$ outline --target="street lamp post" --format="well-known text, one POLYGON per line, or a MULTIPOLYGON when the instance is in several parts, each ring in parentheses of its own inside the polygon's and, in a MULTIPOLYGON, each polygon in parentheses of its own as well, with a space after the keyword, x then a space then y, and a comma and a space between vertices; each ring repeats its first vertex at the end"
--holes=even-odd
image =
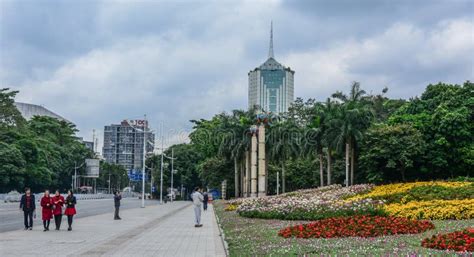
POLYGON ((142 204, 141 208, 144 208, 145 206, 145 170, 146 152, 146 128, 147 126, 146 115, 144 115, 143 137, 143 157, 142 176, 142 204))
POLYGON ((74 180, 73 191, 76 190, 77 190, 77 169, 81 168, 85 163, 85 162, 80 165, 78 168, 77 163, 75 160, 74 165, 75 163, 74 172, 74 180))
POLYGON ((171 204, 173 201, 173 181, 174 167, 173 162, 174 164, 174 150, 172 147, 171 151, 172 149, 171 164, 171 192, 170 190, 171 198, 171 204))
POLYGON ((160 179, 160 204, 164 203, 163 202, 163 162, 164 152, 163 143, 164 139, 163 132, 163 125, 162 123, 161 134, 161 156, 160 179))

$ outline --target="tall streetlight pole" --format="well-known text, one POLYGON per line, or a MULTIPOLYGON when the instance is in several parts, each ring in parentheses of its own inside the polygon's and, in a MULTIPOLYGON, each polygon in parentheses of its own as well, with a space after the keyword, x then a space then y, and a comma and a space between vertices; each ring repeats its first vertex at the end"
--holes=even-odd
POLYGON ((142 176, 142 203, 141 208, 144 208, 145 206, 145 173, 146 165, 145 167, 146 155, 146 140, 147 142, 146 136, 146 132, 147 124, 146 115, 144 115, 143 137, 143 157, 142 176))
POLYGON ((81 168, 85 163, 85 162, 80 165, 78 168, 77 163, 75 160, 74 165, 75 163, 74 172, 74 181, 73 190, 77 190, 77 169, 81 168))
POLYGON ((163 143, 164 139, 163 130, 163 124, 160 125, 162 125, 161 128, 161 160, 160 183, 160 204, 164 203, 163 202, 163 164, 164 150, 163 143))
POLYGON ((173 202, 173 182, 174 166, 174 150, 172 147, 171 151, 172 149, 171 164, 171 193, 170 191, 171 195, 171 202, 173 202))

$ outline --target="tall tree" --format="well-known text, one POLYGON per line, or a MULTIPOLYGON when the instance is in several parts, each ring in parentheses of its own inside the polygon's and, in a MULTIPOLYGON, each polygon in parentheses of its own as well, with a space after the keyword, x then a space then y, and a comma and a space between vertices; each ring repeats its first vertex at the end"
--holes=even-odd
MULTIPOLYGON (((370 182, 380 182, 388 180, 403 181, 407 181, 407 169, 413 167, 416 158, 419 158, 424 151, 425 145, 421 133, 411 126, 406 124, 392 125, 381 124, 373 127, 368 130, 366 139, 363 141, 361 161, 368 178, 370 182), (400 176, 397 176, 393 173, 398 171, 400 176)), ((417 176, 413 172, 410 177, 417 176)))
POLYGON ((8 127, 19 127, 24 126, 25 120, 14 104, 14 99, 18 91, 12 91, 8 88, 0 88, 0 129, 5 129, 8 127))
POLYGON ((273 124, 268 134, 267 147, 269 150, 269 156, 271 160, 276 162, 280 164, 282 173, 282 192, 285 193, 286 191, 286 180, 285 163, 291 159, 299 155, 301 151, 301 142, 304 140, 301 137, 301 129, 291 120, 283 120, 273 124))
POLYGON ((357 143, 363 136, 364 131, 368 128, 373 117, 373 113, 366 101, 364 101, 365 91, 360 88, 360 84, 357 82, 353 82, 348 96, 339 91, 332 95, 332 97, 339 100, 343 103, 337 109, 335 117, 331 122, 331 126, 335 129, 332 130, 332 136, 335 140, 336 147, 341 150, 344 145, 345 147, 346 175, 346 186, 354 184, 355 156, 355 150, 357 143), (352 159, 352 166, 350 163, 350 159, 352 159), (349 173, 349 167, 350 169, 350 176, 349 173))

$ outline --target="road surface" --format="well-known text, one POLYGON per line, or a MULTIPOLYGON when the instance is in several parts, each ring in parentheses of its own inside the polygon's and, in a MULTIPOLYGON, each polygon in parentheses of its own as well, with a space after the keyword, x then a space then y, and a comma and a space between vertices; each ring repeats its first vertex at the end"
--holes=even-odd
MULTIPOLYGON (((24 229, 23 218, 23 212, 19 210, 19 203, 0 203, 0 233, 15 230, 24 229)), ((86 200, 78 201, 76 206, 77 214, 74 218, 79 218, 102 214, 106 213, 110 213, 113 219, 114 203, 114 199, 99 199, 97 200, 86 200)), ((141 200, 134 198, 125 198, 121 200, 121 209, 141 208, 141 200)), ((41 208, 38 202, 36 203, 37 209, 36 208, 37 217, 34 221, 34 226, 42 226, 41 215, 41 208)), ((147 200, 145 205, 157 205, 160 201, 151 200, 147 200)), ((67 221, 63 216, 63 223, 67 221)), ((51 221, 54 228, 54 220, 51 221)))

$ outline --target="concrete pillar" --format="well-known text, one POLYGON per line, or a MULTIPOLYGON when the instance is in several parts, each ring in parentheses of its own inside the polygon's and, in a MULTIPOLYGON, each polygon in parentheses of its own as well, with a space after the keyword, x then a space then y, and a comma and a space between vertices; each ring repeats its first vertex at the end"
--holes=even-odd
POLYGON ((238 198, 240 196, 239 185, 239 180, 238 163, 237 158, 234 158, 234 170, 235 176, 234 180, 235 186, 234 184, 235 190, 235 198, 238 198))
POLYGON ((257 142, 256 129, 252 132, 251 143, 251 157, 250 155, 251 163, 251 192, 250 196, 253 197, 257 197, 257 142))
POLYGON ((265 126, 262 122, 259 126, 258 131, 258 197, 265 196, 266 196, 266 189, 267 191, 266 182, 267 184, 266 175, 265 146, 265 126))
POLYGON ((244 181, 244 177, 243 162, 242 163, 243 158, 242 158, 240 159, 239 160, 239 183, 240 193, 240 197, 244 197, 244 188, 243 190, 244 184, 243 186, 244 181))
POLYGON ((242 182, 242 197, 247 197, 247 177, 248 173, 247 168, 247 152, 244 153, 244 154, 242 166, 242 177, 243 175, 242 182))
POLYGON ((221 196, 222 194, 222 199, 224 199, 225 201, 226 197, 227 184, 227 180, 225 180, 222 182, 222 186, 221 188, 222 192, 221 196))
POLYGON ((251 166, 250 161, 250 152, 248 151, 246 151, 245 172, 245 183, 246 197, 250 197, 250 182, 251 178, 250 169, 251 166))

